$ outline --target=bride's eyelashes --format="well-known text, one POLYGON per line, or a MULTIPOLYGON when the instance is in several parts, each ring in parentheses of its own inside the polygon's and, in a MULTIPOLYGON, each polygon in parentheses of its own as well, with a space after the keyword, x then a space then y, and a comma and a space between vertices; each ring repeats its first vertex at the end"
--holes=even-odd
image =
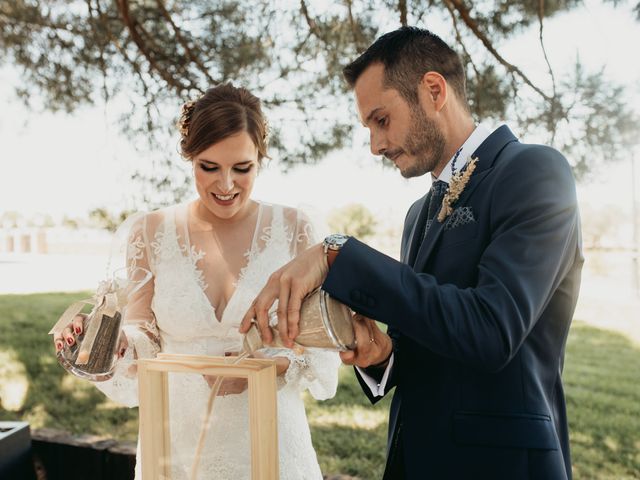
MULTIPOLYGON (((208 166, 204 163, 200 163, 199 165, 202 170, 206 172, 212 172, 216 171, 220 168, 216 166, 208 166)), ((253 168, 253 165, 251 165, 247 167, 234 167, 233 170, 237 172, 242 174, 250 172, 253 168)))

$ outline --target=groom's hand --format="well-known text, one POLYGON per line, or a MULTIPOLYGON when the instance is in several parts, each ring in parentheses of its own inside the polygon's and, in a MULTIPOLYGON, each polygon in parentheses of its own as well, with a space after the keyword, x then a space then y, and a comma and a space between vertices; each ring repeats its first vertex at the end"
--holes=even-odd
POLYGON ((293 340, 299 335, 299 316, 301 304, 305 296, 321 285, 328 273, 328 267, 322 244, 316 244, 305 251, 271 275, 267 283, 258 295, 245 315, 239 329, 239 333, 246 333, 255 319, 264 343, 271 344, 273 337, 269 327, 269 321, 268 314, 274 302, 278 300, 277 316, 278 320, 278 330, 283 343, 289 348, 293 347, 293 340))
POLYGON ((391 355, 393 348, 392 340, 388 335, 380 330, 375 321, 357 313, 353 315, 353 323, 357 347, 355 350, 340 352, 340 356, 343 362, 348 365, 354 365, 363 368, 373 365, 386 366, 386 363, 391 355))

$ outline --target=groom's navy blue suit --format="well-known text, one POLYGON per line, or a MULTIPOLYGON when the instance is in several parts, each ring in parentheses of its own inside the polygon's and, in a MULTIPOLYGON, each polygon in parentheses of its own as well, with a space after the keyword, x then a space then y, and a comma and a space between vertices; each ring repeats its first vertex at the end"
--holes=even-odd
MULTIPOLYGON (((563 155, 546 146, 521 144, 505 125, 490 135, 473 154, 479 161, 451 216, 456 221, 434 222, 420 247, 418 221, 425 199, 418 200, 408 211, 403 232, 400 263, 351 238, 344 246, 332 266, 322 288, 358 312, 386 324, 394 345, 394 363, 385 392, 396 387, 390 414, 388 457, 384 478, 433 479, 563 479, 571 477, 567 420, 561 375, 565 344, 578 294, 582 262, 579 219, 573 175, 563 155)), ((359 377, 364 390, 372 402, 379 401, 359 377)))

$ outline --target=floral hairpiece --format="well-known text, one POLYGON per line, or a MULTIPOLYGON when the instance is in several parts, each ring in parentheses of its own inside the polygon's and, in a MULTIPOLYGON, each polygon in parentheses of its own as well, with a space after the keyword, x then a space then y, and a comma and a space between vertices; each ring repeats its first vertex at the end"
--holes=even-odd
POLYGON ((192 117, 196 106, 197 100, 191 100, 182 105, 180 118, 177 124, 178 129, 182 137, 185 138, 188 136, 190 126, 192 117))
POLYGON ((264 131, 263 140, 265 143, 266 144, 267 143, 269 139, 271 134, 271 130, 269 122, 268 122, 265 117, 264 122, 264 131))
POLYGON ((466 167, 457 172, 453 173, 451 180, 443 198, 441 208, 437 218, 439 222, 443 222, 453 211, 452 205, 456 202, 464 190, 468 182, 476 167, 478 159, 477 157, 470 159, 466 167))

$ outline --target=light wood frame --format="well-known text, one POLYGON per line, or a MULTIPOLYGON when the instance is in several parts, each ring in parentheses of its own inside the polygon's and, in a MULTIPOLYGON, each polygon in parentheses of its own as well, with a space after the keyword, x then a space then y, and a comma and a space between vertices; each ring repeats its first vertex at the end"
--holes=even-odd
POLYGON ((154 359, 139 359, 138 364, 140 436, 142 472, 142 480, 171 480, 170 459, 169 402, 167 377, 169 372, 247 378, 248 384, 251 449, 251 480, 277 480, 279 476, 277 421, 276 367, 274 360, 246 358, 234 365, 229 363, 229 357, 221 357, 192 355, 160 354, 154 359))

